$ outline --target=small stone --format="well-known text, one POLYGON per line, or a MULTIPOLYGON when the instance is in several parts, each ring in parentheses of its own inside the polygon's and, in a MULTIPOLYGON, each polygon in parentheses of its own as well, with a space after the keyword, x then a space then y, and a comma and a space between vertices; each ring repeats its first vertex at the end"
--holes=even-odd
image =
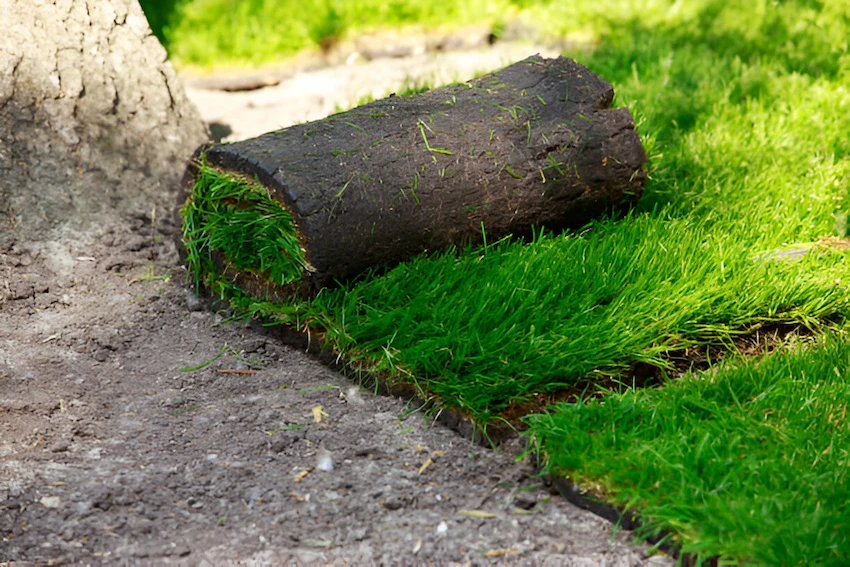
POLYGON ((128 506, 134 502, 134 499, 132 495, 125 492, 120 494, 113 499, 113 503, 120 506, 128 506))
POLYGON ((246 353, 259 353, 265 351, 267 342, 266 339, 261 338, 259 339, 255 339, 248 342, 243 346, 243 351, 246 353))
POLYGON ((404 500, 400 498, 395 496, 391 496, 384 501, 383 506, 387 509, 393 511, 402 508, 405 504, 404 500))
POLYGON ((184 557, 190 555, 191 551, 189 547, 184 544, 180 544, 172 543, 165 546, 162 550, 162 555, 167 556, 171 556, 184 557))
POLYGON ((59 441, 50 446, 49 451, 56 453, 67 452, 70 448, 70 443, 66 441, 59 441))
POLYGON ((359 388, 357 386, 353 386, 348 388, 345 392, 341 394, 347 403, 354 405, 361 405, 365 404, 359 388))
POLYGON ((129 268, 139 264, 139 260, 128 254, 117 253, 104 260, 102 264, 103 271, 110 271, 117 267, 120 270, 122 268, 129 268))
POLYGON ((526 510, 530 510, 537 505, 537 499, 531 496, 524 494, 517 494, 514 499, 514 505, 518 508, 526 510))
POLYGON ((249 491, 244 500, 249 508, 253 508, 260 499, 264 491, 260 487, 255 487, 249 491))
POLYGON ((448 531, 448 526, 446 522, 445 521, 441 521, 438 525, 436 529, 435 534, 438 536, 444 536, 448 531))
POLYGON ((201 311, 203 307, 200 299, 193 290, 186 290, 185 295, 185 300, 187 309, 194 312, 201 311))
POLYGON ((276 453, 281 453, 289 447, 296 441, 296 437, 294 435, 287 433, 276 435, 274 439, 269 446, 270 450, 276 453))
POLYGON ((332 456, 330 452, 324 449, 320 449, 318 453, 317 458, 317 462, 316 469, 321 471, 328 472, 333 471, 334 466, 332 456))
POLYGON ((58 508, 61 503, 61 498, 57 496, 53 496, 49 497, 45 496, 40 499, 40 503, 46 508, 58 508))

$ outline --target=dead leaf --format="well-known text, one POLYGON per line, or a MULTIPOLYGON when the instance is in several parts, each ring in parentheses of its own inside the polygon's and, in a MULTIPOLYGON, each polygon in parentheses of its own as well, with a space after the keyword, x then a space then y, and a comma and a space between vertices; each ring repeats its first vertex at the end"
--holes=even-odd
POLYGON ((486 519, 495 518, 496 514, 484 511, 478 510, 468 510, 462 509, 457 512, 458 516, 459 515, 476 518, 486 519))
POLYGON ((321 423, 324 416, 325 418, 330 416, 324 411, 323 406, 319 405, 312 408, 311 410, 315 423, 321 423))
POLYGON ((414 546, 412 551, 414 555, 415 554, 421 549, 422 544, 422 540, 420 537, 416 537, 415 545, 414 546))
POLYGON ((484 554, 485 557, 497 557, 512 554, 518 552, 518 548, 507 548, 505 549, 496 549, 489 551, 484 554))
POLYGON ((299 473, 298 473, 294 479, 294 482, 298 483, 311 472, 311 469, 306 469, 299 473))
POLYGON ((426 459, 419 469, 418 474, 418 475, 422 475, 425 470, 432 464, 433 464, 433 460, 429 457, 430 458, 426 459))

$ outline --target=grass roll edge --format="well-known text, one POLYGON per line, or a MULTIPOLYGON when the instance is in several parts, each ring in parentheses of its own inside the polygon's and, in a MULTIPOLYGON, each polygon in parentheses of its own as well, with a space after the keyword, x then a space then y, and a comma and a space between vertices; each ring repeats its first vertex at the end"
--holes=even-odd
POLYGON ((198 162, 191 194, 180 211, 183 221, 182 240, 187 253, 187 263, 194 278, 196 289, 202 284, 209 286, 219 274, 213 255, 218 255, 226 264, 225 269, 230 268, 260 277, 273 285, 293 289, 312 268, 307 260, 295 220, 288 210, 272 198, 269 192, 259 182, 231 172, 209 166, 202 153, 198 162))

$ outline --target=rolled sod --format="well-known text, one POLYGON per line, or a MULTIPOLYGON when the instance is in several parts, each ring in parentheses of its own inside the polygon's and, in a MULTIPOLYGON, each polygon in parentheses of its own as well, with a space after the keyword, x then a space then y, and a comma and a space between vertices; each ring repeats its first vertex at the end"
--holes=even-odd
POLYGON ((184 218, 183 242, 197 271, 199 257, 213 258, 218 269, 240 278, 245 289, 308 294, 354 277, 375 266, 389 266, 426 252, 506 237, 531 235, 535 227, 556 230, 579 227, 601 214, 633 205, 643 192, 645 154, 628 108, 610 109, 614 94, 612 86, 575 61, 563 57, 549 60, 535 56, 469 82, 439 88, 411 97, 389 97, 316 121, 284 129, 236 143, 200 147, 187 175, 190 192, 181 211, 184 218))

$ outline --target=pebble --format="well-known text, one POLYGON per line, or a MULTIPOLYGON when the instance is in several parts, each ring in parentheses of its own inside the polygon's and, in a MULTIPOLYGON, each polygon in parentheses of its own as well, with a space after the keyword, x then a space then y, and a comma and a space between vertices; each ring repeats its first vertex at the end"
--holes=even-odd
POLYGON ((203 307, 200 298, 195 294, 194 290, 188 289, 184 291, 184 295, 187 309, 193 312, 201 311, 203 307))
POLYGON ((57 496, 45 496, 40 499, 40 503, 46 508, 58 508, 61 503, 61 498, 57 496))
POLYGON ((345 391, 342 395, 347 403, 354 405, 361 405, 366 404, 360 392, 360 388, 356 386, 352 386, 345 391))
POLYGON ((321 471, 328 472, 333 471, 334 466, 332 456, 330 452, 323 449, 318 452, 316 469, 321 471))
POLYGON ((518 508, 526 510, 530 510, 537 505, 537 500, 534 496, 522 494, 517 494, 514 499, 514 505, 518 508))
POLYGON ((127 250, 132 251, 139 251, 147 247, 151 244, 150 239, 149 239, 139 235, 130 238, 125 246, 127 250))
POLYGON ((253 508, 255 504, 259 501, 263 493, 263 489, 256 487, 251 489, 247 495, 246 494, 247 498, 245 498, 246 503, 249 508, 253 508))
POLYGON ((61 536, 64 541, 71 541, 74 537, 74 531, 72 527, 67 527, 61 532, 61 536))
POLYGON ((81 501, 75 503, 74 508, 75 513, 83 517, 88 516, 91 512, 93 507, 92 502, 88 501, 81 501))
POLYGON ((66 441, 59 441, 50 446, 49 451, 56 453, 65 452, 70 449, 70 443, 66 441))
POLYGON ((297 441, 297 437, 290 433, 286 432, 277 434, 275 439, 270 443, 270 450, 276 453, 280 453, 297 441))
POLYGON ((383 504, 384 508, 392 511, 397 510, 403 507, 405 503, 403 499, 395 496, 391 496, 385 500, 383 504))

